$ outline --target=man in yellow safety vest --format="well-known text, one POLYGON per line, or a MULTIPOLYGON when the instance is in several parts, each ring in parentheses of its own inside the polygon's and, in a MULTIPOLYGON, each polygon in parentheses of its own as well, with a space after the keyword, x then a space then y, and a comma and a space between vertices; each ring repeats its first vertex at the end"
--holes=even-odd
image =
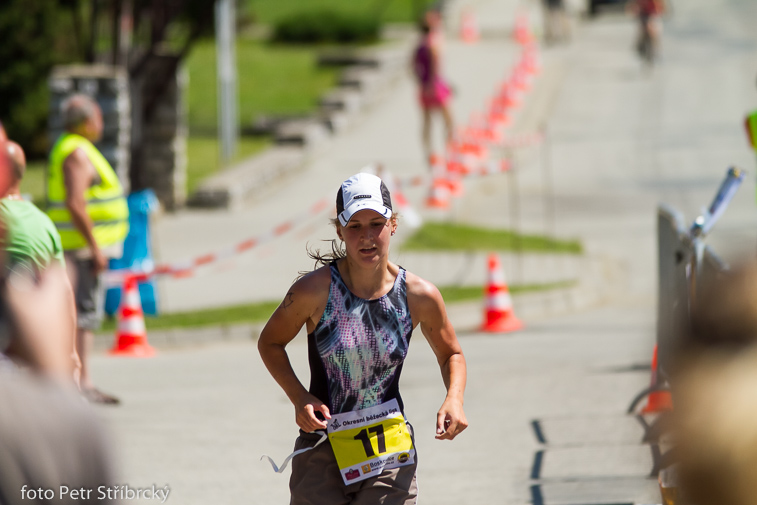
POLYGON ((113 168, 93 144, 101 138, 103 130, 102 112, 97 103, 89 96, 78 94, 70 97, 63 103, 62 109, 65 131, 57 140, 50 153, 47 180, 47 213, 59 231, 69 276, 76 295, 77 317, 77 350, 82 363, 80 385, 84 396, 94 403, 118 404, 119 400, 96 389, 91 380, 88 364, 88 351, 91 346, 94 331, 99 328, 103 317, 104 288, 101 281, 101 273, 108 267, 108 258, 121 257, 123 244, 128 231, 128 209, 121 184, 113 168))

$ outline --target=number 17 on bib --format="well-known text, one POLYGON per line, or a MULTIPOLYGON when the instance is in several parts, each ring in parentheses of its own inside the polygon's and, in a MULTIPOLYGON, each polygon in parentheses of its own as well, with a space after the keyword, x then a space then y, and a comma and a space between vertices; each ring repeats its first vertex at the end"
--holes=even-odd
POLYGON ((328 427, 328 435, 343 479, 346 484, 351 484, 380 474, 383 470, 414 464, 415 451, 407 425, 395 399, 385 403, 365 409, 333 415, 328 427))

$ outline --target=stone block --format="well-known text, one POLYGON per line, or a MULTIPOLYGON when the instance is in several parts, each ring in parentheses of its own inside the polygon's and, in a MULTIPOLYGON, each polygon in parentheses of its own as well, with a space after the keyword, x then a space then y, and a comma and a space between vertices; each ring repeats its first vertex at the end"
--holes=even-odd
POLYGON ((360 93, 353 90, 345 89, 336 89, 326 93, 320 98, 319 105, 322 110, 332 110, 341 111, 349 114, 353 114, 359 112, 362 102, 360 93))
POLYGON ((354 89, 364 93, 372 91, 375 87, 381 83, 381 73, 377 70, 373 68, 357 67, 353 66, 344 70, 340 76, 337 84, 341 87, 354 89))
POLYGON ((273 181, 302 169, 306 159, 306 155, 303 149, 291 146, 273 146, 256 156, 243 161, 203 181, 198 189, 189 199, 187 203, 192 206, 230 209, 239 208, 245 200, 253 197, 261 192, 273 181))
POLYGON ((337 134, 347 129, 350 123, 350 118, 346 113, 332 110, 322 111, 318 117, 320 121, 328 130, 332 134, 337 134))
POLYGON ((279 125, 274 132, 274 143, 279 144, 293 145, 307 148, 313 148, 320 145, 328 139, 329 135, 328 129, 321 123, 315 119, 300 120, 285 122, 279 125))
POLYGON ((278 127, 279 127, 286 122, 308 119, 310 116, 300 114, 298 115, 260 115, 255 117, 250 125, 242 128, 242 134, 253 135, 273 135, 278 127))
POLYGON ((335 48, 324 51, 318 56, 317 63, 320 66, 351 66, 376 67, 380 64, 376 55, 361 49, 345 48, 335 48))

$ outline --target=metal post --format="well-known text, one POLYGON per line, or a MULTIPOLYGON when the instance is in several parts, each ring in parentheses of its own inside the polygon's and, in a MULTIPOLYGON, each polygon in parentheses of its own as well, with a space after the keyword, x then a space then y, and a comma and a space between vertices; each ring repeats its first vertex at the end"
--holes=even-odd
POLYGON ((544 202, 545 232, 548 237, 556 238, 556 223, 552 168, 551 146, 549 137, 547 131, 547 126, 543 125, 541 129, 543 137, 541 149, 542 178, 544 202))
POLYGON ((520 233, 520 214, 519 191, 517 177, 517 165, 513 151, 507 150, 507 156, 511 161, 511 169, 507 172, 509 180, 510 214, 510 224, 513 234, 513 239, 516 257, 516 275, 514 281, 516 283, 521 283, 523 278, 522 275, 522 243, 520 233))
POLYGON ((237 88, 235 46, 235 13, 234 0, 217 0, 216 5, 216 39, 218 86, 218 106, 219 114, 218 118, 220 155, 222 164, 227 164, 233 157, 236 151, 238 132, 237 88))

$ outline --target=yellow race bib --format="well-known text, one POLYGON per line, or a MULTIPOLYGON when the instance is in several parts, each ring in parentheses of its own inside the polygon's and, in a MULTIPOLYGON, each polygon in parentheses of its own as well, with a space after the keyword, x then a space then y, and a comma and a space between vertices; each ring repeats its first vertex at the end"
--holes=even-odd
POLYGON ((332 415, 328 428, 328 436, 345 484, 351 484, 380 474, 383 470, 413 464, 415 451, 409 431, 396 399, 382 404, 361 410, 332 415))

